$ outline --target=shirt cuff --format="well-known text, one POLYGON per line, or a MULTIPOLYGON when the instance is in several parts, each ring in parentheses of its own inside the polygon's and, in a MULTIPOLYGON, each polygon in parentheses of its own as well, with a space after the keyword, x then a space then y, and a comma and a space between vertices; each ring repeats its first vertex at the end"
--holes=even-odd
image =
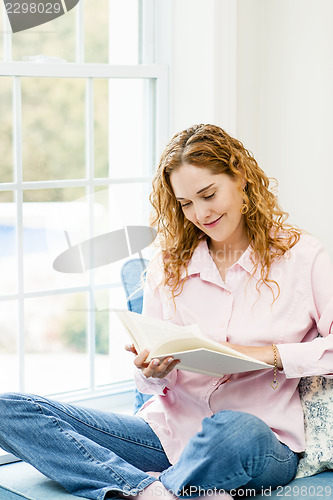
POLYGON ((138 390, 142 393, 147 394, 161 395, 165 395, 168 390, 172 389, 175 383, 177 375, 177 370, 173 370, 167 377, 161 379, 152 377, 146 378, 141 369, 135 368, 134 375, 135 382, 138 390))
POLYGON ((286 378, 298 378, 316 375, 327 375, 330 379, 332 376, 332 364, 333 352, 331 351, 332 347, 332 338, 331 335, 325 338, 317 338, 310 342, 300 343, 293 343, 279 344, 277 345, 286 378))

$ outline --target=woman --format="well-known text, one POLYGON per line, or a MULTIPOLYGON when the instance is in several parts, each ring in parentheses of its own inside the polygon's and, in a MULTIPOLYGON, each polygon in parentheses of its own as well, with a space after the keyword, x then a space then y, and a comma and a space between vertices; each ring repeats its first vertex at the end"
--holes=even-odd
POLYGON ((333 364, 333 270, 327 253, 315 239, 286 224, 287 215, 279 208, 276 198, 269 189, 268 179, 244 146, 217 126, 199 125, 179 133, 171 140, 163 154, 153 185, 151 200, 154 210, 152 222, 159 232, 160 252, 150 265, 147 275, 143 313, 180 324, 199 323, 204 335, 272 365, 272 369, 214 377, 177 370, 177 359, 146 361, 149 350, 137 354, 133 346, 126 347, 135 354, 136 378, 139 391, 154 395, 134 417, 82 409, 33 396, 6 394, 0 400, 0 445, 27 461, 77 495, 99 499, 123 496, 147 498, 176 495, 183 498, 216 492, 253 496, 254 492, 287 484, 296 474, 299 452, 304 450, 303 416, 297 387, 300 376, 331 373, 333 364))

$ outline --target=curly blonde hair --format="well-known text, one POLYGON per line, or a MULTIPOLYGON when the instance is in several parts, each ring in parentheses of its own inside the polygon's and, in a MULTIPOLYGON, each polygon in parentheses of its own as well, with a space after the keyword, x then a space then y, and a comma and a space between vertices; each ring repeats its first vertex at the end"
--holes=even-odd
POLYGON ((199 124, 177 134, 172 138, 162 155, 153 183, 153 188, 150 198, 153 208, 151 223, 157 230, 161 247, 164 265, 164 285, 170 286, 174 298, 182 292, 181 277, 200 241, 208 237, 203 232, 185 217, 179 201, 175 197, 170 181, 171 173, 185 164, 208 169, 215 174, 226 174, 238 181, 239 187, 244 179, 247 185, 243 191, 244 202, 242 209, 247 235, 253 251, 252 257, 254 266, 252 273, 253 275, 261 265, 261 277, 257 285, 257 290, 264 283, 273 291, 269 283, 275 283, 279 289, 278 283, 268 277, 273 260, 282 256, 298 242, 301 231, 285 222, 289 215, 280 208, 276 197, 269 189, 269 179, 258 165, 252 154, 246 150, 241 142, 233 138, 218 126, 199 124))

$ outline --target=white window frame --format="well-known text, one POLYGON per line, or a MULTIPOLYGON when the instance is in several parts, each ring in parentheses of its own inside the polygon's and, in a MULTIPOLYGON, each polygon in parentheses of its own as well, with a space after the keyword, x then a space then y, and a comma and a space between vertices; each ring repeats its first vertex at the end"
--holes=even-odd
MULTIPOLYGON (((141 0, 141 19, 143 36, 141 42, 145 50, 141 52, 141 59, 138 65, 83 64, 84 56, 83 11, 85 3, 81 0, 76 8, 76 62, 62 64, 23 62, 11 62, 11 45, 12 35, 7 17, 4 12, 4 28, 3 37, 4 61, 0 63, 0 76, 13 77, 13 157, 15 177, 13 182, 0 183, 0 191, 13 191, 15 195, 17 223, 18 293, 0 296, 0 301, 18 299, 18 320, 19 390, 24 393, 24 372, 25 356, 24 333, 24 302, 26 298, 43 297, 55 294, 72 293, 85 291, 90 293, 90 303, 94 304, 90 286, 74 287, 70 289, 45 290, 34 292, 24 292, 23 220, 23 190, 74 187, 85 187, 88 195, 97 186, 107 186, 118 183, 150 182, 154 171, 156 160, 169 137, 169 69, 167 57, 170 38, 171 3, 167 2, 162 4, 157 0, 141 0), (21 90, 21 77, 60 78, 82 78, 86 80, 86 177, 82 179, 28 182, 23 181, 22 170, 21 90), (109 79, 123 78, 127 79, 138 78, 145 80, 150 91, 155 93, 153 108, 148 111, 154 118, 154 123, 147 130, 147 138, 155 137, 154 144, 147 144, 147 148, 154 151, 153 155, 149 154, 150 160, 146 176, 133 178, 115 179, 93 177, 94 148, 93 125, 93 80, 98 78, 109 79)), ((94 377, 95 343, 95 324, 93 307, 89 307, 88 333, 88 349, 90 368, 90 385, 87 390, 59 396, 64 400, 82 402, 94 406, 109 406, 110 398, 121 407, 133 396, 133 383, 129 381, 121 384, 114 384, 105 389, 96 389, 94 377)), ((119 283, 109 284, 101 287, 119 286, 119 283)))

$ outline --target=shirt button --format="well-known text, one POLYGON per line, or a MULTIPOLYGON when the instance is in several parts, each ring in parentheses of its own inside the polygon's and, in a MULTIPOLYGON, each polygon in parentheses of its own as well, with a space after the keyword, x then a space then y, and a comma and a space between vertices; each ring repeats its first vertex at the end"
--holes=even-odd
POLYGON ((300 366, 298 368, 298 373, 303 374, 304 373, 304 369, 300 366))
POLYGON ((215 386, 218 385, 218 381, 215 381, 211 384, 215 386))

